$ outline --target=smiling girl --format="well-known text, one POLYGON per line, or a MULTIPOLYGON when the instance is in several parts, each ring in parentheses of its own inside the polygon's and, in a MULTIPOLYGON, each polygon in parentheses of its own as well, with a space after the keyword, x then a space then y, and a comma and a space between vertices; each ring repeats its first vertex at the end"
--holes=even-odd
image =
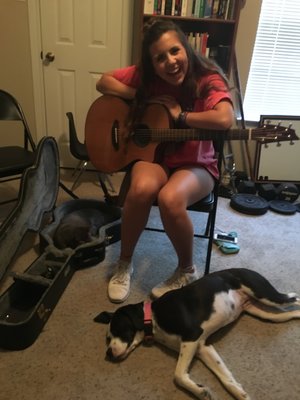
MULTIPOLYGON (((217 161, 215 157, 213 143, 209 141, 186 141, 175 145, 163 146, 156 162, 137 161, 132 167, 130 185, 123 208, 121 235, 121 253, 108 286, 108 298, 114 302, 122 302, 128 297, 130 290, 130 282, 133 271, 133 253, 138 240, 146 225, 153 202, 157 200, 163 225, 177 255, 178 264, 173 275, 166 281, 151 289, 153 297, 158 297, 170 290, 181 287, 197 279, 199 275, 193 261, 193 225, 186 210, 188 206, 202 199, 210 193, 218 176, 217 161)), ((176 24, 169 20, 152 19, 145 27, 140 64, 105 73, 97 83, 97 89, 104 94, 114 95, 133 101, 133 113, 136 118, 149 102, 161 103, 167 108, 177 127, 203 128, 221 130, 228 130, 233 122, 233 109, 227 82, 218 66, 211 61, 194 52, 189 44, 185 35, 176 24)))

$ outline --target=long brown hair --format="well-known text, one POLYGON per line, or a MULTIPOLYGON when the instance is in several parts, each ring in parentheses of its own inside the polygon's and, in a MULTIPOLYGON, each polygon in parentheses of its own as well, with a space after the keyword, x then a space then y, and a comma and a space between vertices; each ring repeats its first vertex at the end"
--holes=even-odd
POLYGON ((152 44, 159 40, 162 35, 169 31, 175 31, 183 47, 185 48, 188 60, 188 68, 185 79, 182 86, 182 96, 183 102, 182 106, 186 108, 192 108, 194 102, 197 97, 204 97, 210 89, 221 90, 218 86, 203 87, 200 92, 197 84, 201 77, 212 74, 219 74, 224 81, 225 87, 229 89, 227 80, 222 70, 214 61, 196 53, 188 41, 187 37, 177 24, 172 21, 167 19, 151 18, 144 26, 141 56, 140 61, 138 65, 141 79, 141 84, 136 93, 136 100, 140 107, 144 104, 147 98, 151 84, 155 78, 155 72, 149 50, 152 44))

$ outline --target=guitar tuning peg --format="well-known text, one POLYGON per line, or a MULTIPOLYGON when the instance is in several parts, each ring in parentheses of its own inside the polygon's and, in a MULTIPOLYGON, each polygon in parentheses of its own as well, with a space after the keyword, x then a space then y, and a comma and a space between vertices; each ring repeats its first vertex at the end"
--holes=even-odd
POLYGON ((265 141, 264 146, 264 148, 267 149, 269 147, 267 143, 265 141))
POLYGON ((277 142, 276 146, 279 147, 281 146, 281 143, 279 142, 277 142))
MULTIPOLYGON (((289 138, 291 135, 289 132, 293 125, 291 122, 288 127, 288 128, 285 129, 285 131, 288 135, 289 138)), ((292 139, 290 139, 290 145, 294 145, 294 143, 292 139)))
POLYGON ((275 129, 279 128, 281 125, 282 121, 279 121, 275 127, 275 129))

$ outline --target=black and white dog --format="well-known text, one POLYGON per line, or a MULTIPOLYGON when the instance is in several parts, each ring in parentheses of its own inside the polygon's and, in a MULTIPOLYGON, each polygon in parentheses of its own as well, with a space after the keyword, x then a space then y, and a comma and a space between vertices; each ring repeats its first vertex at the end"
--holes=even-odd
POLYGON ((194 382, 189 375, 189 368, 194 356, 200 358, 208 368, 212 370, 232 396, 239 400, 250 400, 249 396, 235 379, 213 347, 205 342, 210 335, 238 318, 243 311, 256 317, 273 322, 281 322, 300 317, 300 300, 295 293, 286 294, 280 293, 272 286, 268 280, 256 272, 246 269, 229 269, 207 275, 187 286, 180 289, 171 291, 154 301, 122 306, 113 313, 103 312, 95 318, 95 322, 110 323, 107 336, 108 346, 106 354, 109 359, 116 361, 122 360, 144 340, 149 338, 153 331, 153 339, 171 348, 180 351, 175 372, 175 380, 177 384, 194 394, 198 398, 204 400, 213 399, 209 389, 194 382))

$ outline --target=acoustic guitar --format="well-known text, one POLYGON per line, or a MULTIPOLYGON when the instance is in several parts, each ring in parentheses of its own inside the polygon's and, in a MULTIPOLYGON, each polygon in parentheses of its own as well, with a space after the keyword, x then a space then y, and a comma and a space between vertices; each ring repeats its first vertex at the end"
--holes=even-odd
POLYGON ((130 106, 123 100, 117 97, 109 95, 104 95, 95 100, 88 111, 85 126, 85 140, 89 157, 91 162, 97 170, 106 173, 111 173, 119 171, 135 161, 140 160, 152 162, 155 157, 156 148, 160 142, 178 142, 190 140, 212 140, 217 139, 218 135, 225 135, 225 140, 256 140, 264 143, 278 141, 288 141, 299 140, 294 130, 280 126, 266 125, 257 129, 232 129, 225 131, 201 129, 178 129, 172 128, 172 119, 166 108, 160 104, 148 104, 139 124, 130 130, 129 118, 130 106))

